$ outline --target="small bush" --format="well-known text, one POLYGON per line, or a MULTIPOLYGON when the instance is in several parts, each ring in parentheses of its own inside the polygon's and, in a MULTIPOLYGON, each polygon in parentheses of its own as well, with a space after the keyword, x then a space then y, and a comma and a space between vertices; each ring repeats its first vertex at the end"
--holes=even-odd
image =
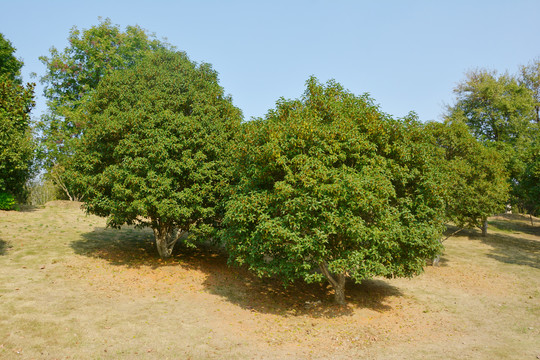
POLYGON ((0 210, 11 210, 14 208, 15 204, 15 199, 13 195, 7 193, 1 192, 0 193, 0 210))

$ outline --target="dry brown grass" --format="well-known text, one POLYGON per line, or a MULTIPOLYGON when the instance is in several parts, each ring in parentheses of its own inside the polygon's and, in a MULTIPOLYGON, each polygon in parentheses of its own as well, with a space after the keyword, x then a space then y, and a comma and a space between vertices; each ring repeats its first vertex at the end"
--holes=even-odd
POLYGON ((0 359, 263 359, 272 358, 339 359, 419 359, 430 358, 461 359, 535 359, 540 353, 540 220, 531 227, 529 219, 517 215, 492 218, 489 237, 483 239, 474 231, 464 232, 445 241, 446 251, 439 267, 427 267, 424 274, 414 279, 372 280, 359 285, 348 284, 348 308, 339 308, 332 303, 333 297, 327 285, 296 284, 284 290, 277 282, 257 279, 241 269, 227 267, 224 255, 212 248, 192 249, 178 248, 172 259, 165 261, 158 259, 150 231, 104 229, 104 219, 84 215, 78 204, 57 202, 42 208, 18 212, 0 212, 0 359))

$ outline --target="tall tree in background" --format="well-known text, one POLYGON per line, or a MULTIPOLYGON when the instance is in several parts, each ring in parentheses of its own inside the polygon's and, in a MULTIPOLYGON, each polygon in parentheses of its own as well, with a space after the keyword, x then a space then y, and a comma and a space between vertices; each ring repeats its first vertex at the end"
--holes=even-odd
POLYGON ((521 84, 527 87, 532 92, 535 103, 534 106, 534 114, 536 122, 540 127, 540 57, 528 63, 530 64, 521 67, 520 80, 521 84))
POLYGON ((514 188, 519 200, 519 206, 530 214, 536 216, 540 215, 540 137, 537 136, 523 155, 524 161, 524 168, 514 188))
POLYGON ((508 198, 509 184, 503 160, 495 148, 483 146, 470 132, 466 124, 459 120, 447 119, 444 123, 432 122, 425 125, 428 132, 433 135, 436 146, 441 149, 445 160, 442 165, 445 172, 446 188, 446 212, 447 220, 452 222, 459 228, 468 228, 477 227, 481 229, 484 236, 487 232, 487 218, 504 210, 508 198))
POLYGON ((16 49, 13 46, 10 41, 5 38, 3 34, 0 33, 0 76, 5 80, 10 80, 19 85, 23 84, 20 75, 21 75, 20 71, 23 65, 23 62, 15 57, 14 54, 16 49))
POLYGON ((280 100, 264 119, 259 119, 245 125, 245 132, 237 150, 239 183, 227 207, 224 237, 232 262, 246 265, 259 276, 277 276, 287 283, 299 279, 310 282, 327 280, 334 288, 336 302, 345 304, 345 282, 348 277, 358 282, 377 276, 409 277, 421 272, 426 259, 431 258, 440 251, 439 239, 442 232, 444 203, 436 148, 426 140, 423 128, 414 120, 396 121, 382 113, 368 96, 355 96, 333 81, 323 86, 313 77, 308 80, 304 96, 298 100, 280 100))
POLYGON ((149 54, 138 65, 111 73, 102 80, 81 114, 90 125, 86 129, 77 148, 76 163, 67 172, 85 196, 86 208, 89 213, 108 217, 108 226, 119 227, 125 224, 153 228, 158 253, 164 258, 169 257, 176 242, 184 234, 189 238, 209 236, 220 224, 223 211, 223 200, 233 174, 230 155, 230 143, 240 126, 241 114, 219 84, 217 74, 209 64, 196 64, 190 61, 185 54, 163 50, 149 54))
POLYGON ((527 131, 530 126, 533 114, 531 110, 534 106, 534 101, 530 91, 527 87, 520 85, 515 78, 507 74, 498 76, 497 73, 484 70, 470 72, 466 74, 466 79, 457 86, 454 90, 457 99, 456 104, 449 110, 452 115, 461 114, 477 139, 486 142, 497 142, 506 143, 513 146, 522 138, 527 135, 527 131))
POLYGON ((492 71, 480 70, 467 73, 465 80, 458 85, 454 91, 457 99, 455 105, 449 108, 447 116, 455 120, 465 122, 469 127, 473 135, 486 146, 495 148, 501 155, 506 167, 512 187, 512 203, 518 205, 523 203, 518 190, 519 182, 527 165, 527 159, 523 156, 528 153, 532 143, 538 135, 538 125, 535 120, 535 107, 537 103, 532 90, 527 87, 524 80, 519 81, 514 77, 507 74, 499 75, 492 71))
POLYGON ((14 56, 15 48, 0 33, 0 193, 7 193, 23 200, 25 185, 31 175, 31 168, 34 157, 34 144, 31 131, 29 114, 33 106, 34 84, 27 84, 25 88, 21 83, 20 72, 23 63, 14 56))
POLYGON ((49 56, 39 58, 47 68, 47 74, 40 79, 45 86, 44 94, 47 100, 48 113, 43 115, 38 125, 41 134, 40 138, 42 154, 45 169, 59 187, 61 187, 71 200, 76 200, 81 197, 74 189, 69 178, 64 173, 69 164, 75 145, 86 128, 83 118, 78 114, 84 102, 89 100, 89 96, 95 89, 103 77, 112 71, 132 66, 148 52, 170 47, 169 45, 157 39, 138 26, 128 26, 123 32, 118 26, 112 25, 110 20, 106 19, 98 25, 82 31, 74 27, 68 36, 69 46, 61 52, 55 48, 51 48, 49 56))

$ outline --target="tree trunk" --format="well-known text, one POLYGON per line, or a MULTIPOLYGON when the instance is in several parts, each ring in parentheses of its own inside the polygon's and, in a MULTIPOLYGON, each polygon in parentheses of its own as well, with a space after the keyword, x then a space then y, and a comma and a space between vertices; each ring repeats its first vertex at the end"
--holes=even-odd
POLYGON ((342 305, 346 305, 345 296, 345 284, 346 278, 344 274, 338 274, 337 277, 337 283, 334 287, 335 295, 335 300, 337 304, 342 305))
POLYGON ((482 221, 482 229, 481 227, 482 232, 482 236, 487 236, 487 232, 488 226, 487 218, 483 218, 482 221))
POLYGON ((334 290, 335 294, 335 300, 337 304, 342 305, 346 305, 345 296, 345 289, 346 277, 344 273, 333 275, 330 272, 326 263, 320 263, 319 266, 322 272, 328 280, 332 286, 334 290))
POLYGON ((182 233, 172 226, 162 225, 156 228, 153 228, 155 239, 157 249, 160 256, 163 259, 170 257, 172 253, 173 248, 175 244, 178 240, 181 234, 182 233))

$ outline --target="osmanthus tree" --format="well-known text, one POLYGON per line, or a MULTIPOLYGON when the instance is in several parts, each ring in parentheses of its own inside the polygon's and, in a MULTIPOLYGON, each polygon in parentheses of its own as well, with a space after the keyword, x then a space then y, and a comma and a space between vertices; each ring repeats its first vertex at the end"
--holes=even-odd
POLYGON ((138 26, 129 26, 123 31, 106 18, 95 26, 81 31, 75 27, 71 30, 68 38, 69 44, 62 52, 52 46, 49 56, 40 57, 41 62, 46 66, 46 74, 40 78, 45 87, 44 94, 47 100, 48 112, 42 116, 37 127, 41 134, 40 138, 42 161, 48 175, 65 193, 70 200, 80 200, 81 194, 75 192, 71 179, 65 173, 78 140, 86 128, 86 124, 78 114, 84 102, 97 86, 103 77, 115 70, 127 68, 134 65, 146 52, 161 49, 171 49, 170 45, 157 39, 138 26))
POLYGON ((23 86, 20 76, 20 70, 23 65, 22 61, 16 59, 14 55, 15 49, 9 41, 0 33, 0 195, 11 198, 16 197, 23 201, 25 185, 31 175, 34 156, 34 143, 31 131, 30 112, 34 104, 34 83, 23 86))
POLYGON ((184 233, 190 240, 210 234, 219 226, 222 209, 221 200, 228 188, 232 174, 229 143, 240 126, 241 114, 219 84, 217 74, 210 65, 193 63, 184 53, 163 50, 149 54, 139 63, 130 68, 116 71, 103 78, 81 113, 87 126, 74 157, 73 171, 68 173, 85 197, 85 205, 87 212, 108 218, 108 226, 119 227, 125 224, 153 228, 158 253, 163 259, 170 256, 174 245, 184 233))
POLYGON ((498 152, 493 148, 482 145, 470 132, 468 127, 463 121, 447 118, 444 123, 432 122, 425 125, 427 131, 433 135, 435 144, 443 151, 445 160, 441 165, 445 172, 446 188, 446 212, 447 220, 453 222, 459 229, 477 227, 481 229, 484 237, 487 233, 487 217, 503 211, 509 196, 509 186, 508 177, 503 160, 498 152))
POLYGON ((253 120, 244 126, 243 141, 237 142, 237 172, 239 180, 227 205, 223 235, 232 262, 246 265, 259 276, 279 277, 286 283, 299 279, 311 282, 328 280, 335 291, 335 300, 340 304, 345 304, 345 282, 348 277, 358 282, 376 276, 409 277, 421 272, 427 258, 431 258, 441 250, 439 239, 443 231, 444 201, 438 151, 425 136, 421 125, 413 119, 395 120, 382 113, 368 96, 355 96, 333 81, 322 85, 313 77, 307 81, 307 89, 300 100, 280 100, 264 119, 253 120))

